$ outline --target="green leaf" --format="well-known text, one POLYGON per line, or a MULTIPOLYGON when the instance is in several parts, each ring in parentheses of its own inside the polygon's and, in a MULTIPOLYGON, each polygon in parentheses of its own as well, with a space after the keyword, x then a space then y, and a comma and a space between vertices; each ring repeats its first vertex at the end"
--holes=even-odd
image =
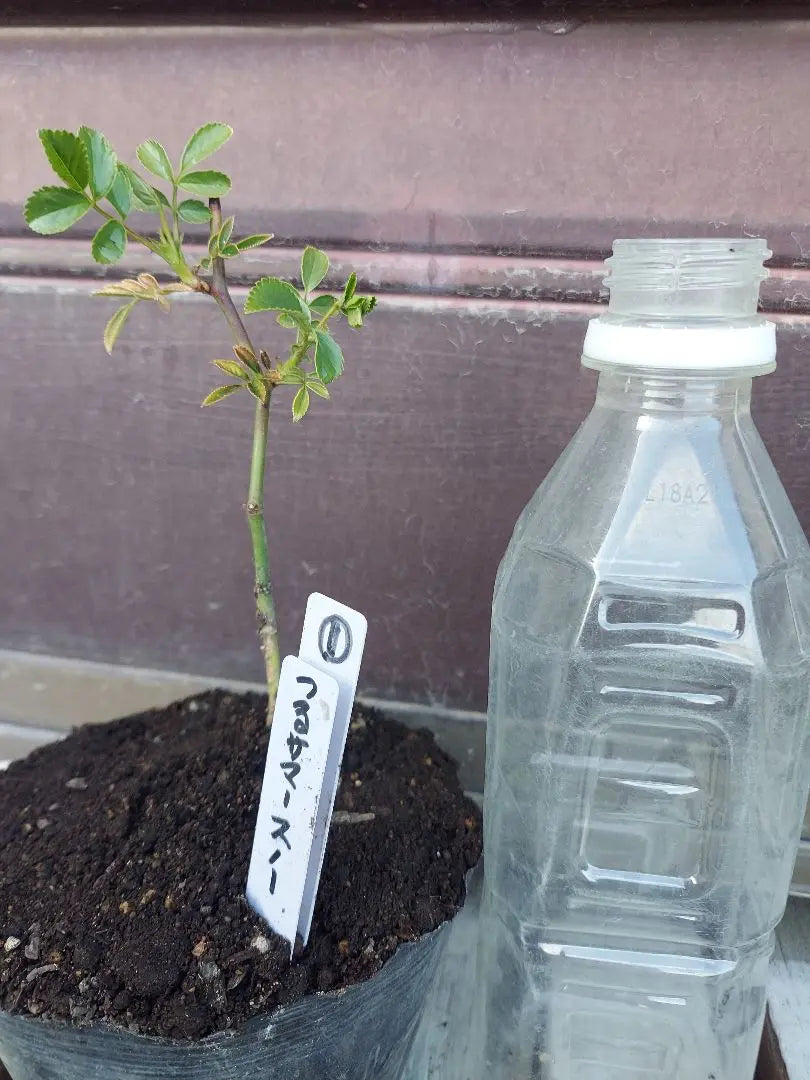
POLYGON ((306 386, 302 385, 295 395, 292 405, 292 413, 294 422, 298 422, 304 418, 310 406, 310 393, 306 386))
POLYGON ((200 262, 200 269, 206 271, 211 269, 212 259, 206 255, 200 262))
POLYGON ((126 234, 122 225, 115 221, 108 221, 98 230, 93 239, 91 247, 92 255, 96 262, 103 264, 111 264, 117 262, 124 254, 126 247, 126 234))
POLYGON ((273 234, 255 234, 236 241, 235 243, 240 252, 246 250, 260 246, 266 243, 273 238, 273 234))
POLYGON ((313 327, 309 315, 306 315, 300 312, 280 312, 276 320, 279 325, 287 329, 299 329, 311 337, 313 327))
POLYGON ((201 407, 209 406, 229 396, 239 390, 243 389, 243 385, 241 384, 229 384, 218 387, 208 394, 201 404, 201 407))
POLYGON ((320 379, 309 376, 306 381, 307 388, 322 398, 326 399, 330 399, 330 394, 327 388, 320 379))
POLYGON ((257 374, 261 374, 261 369, 258 361, 250 348, 244 345, 238 344, 233 346, 233 350, 238 359, 257 374))
POLYGON ((307 380, 307 376, 305 372, 301 371, 300 368, 293 368, 284 373, 281 379, 281 384, 286 385, 305 385, 307 380))
POLYGON ((311 311, 319 317, 325 315, 333 306, 336 302, 336 297, 329 295, 322 295, 310 302, 309 306, 311 311))
POLYGON ((89 161, 89 183, 91 192, 96 199, 105 197, 113 185, 116 175, 117 157, 109 142, 102 133, 88 127, 84 126, 79 129, 79 135, 84 145, 89 161))
POLYGON ((231 189, 231 180, 225 173, 210 170, 208 171, 199 171, 183 174, 178 181, 178 186, 182 189, 196 195, 207 198, 223 196, 231 189))
POLYGON ((37 190, 26 201, 24 212, 25 221, 34 232, 47 235, 63 232, 87 213, 91 205, 90 201, 85 195, 70 188, 47 186, 37 190))
POLYGON ((146 140, 136 149, 137 156, 142 165, 153 174, 172 183, 173 177, 173 170, 165 148, 157 140, 146 140))
POLYGON ((301 263, 301 273, 304 289, 308 292, 316 288, 327 274, 329 267, 329 260, 326 254, 313 246, 307 246, 303 253, 301 263))
POLYGON ((180 166, 181 174, 212 154, 228 141, 233 134, 233 130, 229 125, 218 123, 208 123, 199 128, 189 139, 183 151, 180 166))
POLYGON ((315 364, 316 370, 323 383, 328 384, 342 374, 344 365, 343 355, 339 345, 331 335, 325 330, 315 330, 316 340, 315 364))
POLYGON ((363 326, 364 317, 372 311, 376 305, 376 297, 364 297, 355 295, 348 302, 342 305, 342 311, 344 312, 351 327, 356 329, 363 326))
POLYGON ((224 258, 231 258, 239 255, 239 248, 234 244, 227 244, 220 248, 220 255, 224 258))
POLYGON ((274 277, 263 277, 253 286, 248 295, 244 308, 246 314, 263 311, 284 311, 308 314, 306 307, 297 290, 290 284, 274 277))
POLYGON ((207 248, 209 255, 212 259, 218 256, 219 251, 218 244, 218 234, 212 234, 208 241, 207 248))
POLYGON ((122 218, 126 218, 130 211, 132 204, 132 189, 126 175, 118 164, 113 183, 107 195, 109 201, 122 218))
POLYGON ((269 395, 269 388, 262 378, 252 372, 248 372, 246 381, 250 392, 255 398, 265 404, 267 403, 269 395))
POLYGON ((229 216, 223 223, 219 231, 218 239, 219 245, 221 248, 229 243, 233 229, 235 219, 234 216, 229 216))
POLYGON ((363 313, 361 307, 352 307, 346 313, 349 326, 356 329, 362 327, 363 323, 363 313))
POLYGON ((357 285, 357 275, 353 271, 350 275, 345 287, 343 297, 343 305, 349 302, 354 295, 357 285))
POLYGON ((135 209, 145 211, 154 211, 157 207, 157 196, 154 189, 148 184, 131 168, 123 163, 119 163, 119 168, 129 183, 132 195, 132 203, 135 209))
POLYGON ((87 151, 80 137, 68 131, 60 130, 40 129, 38 135, 50 165, 59 178, 75 191, 84 191, 88 184, 90 177, 90 169, 87 151))
POLYGON ((211 212, 208 206, 199 200, 189 199, 181 202, 178 207, 178 213, 182 220, 194 224, 206 224, 210 222, 211 218, 211 212))
POLYGON ((226 374, 246 382, 248 381, 248 374, 242 366, 235 360, 223 359, 214 359, 213 363, 226 374))
POLYGON ((111 354, 114 346, 119 335, 135 304, 140 301, 136 298, 119 308, 112 316, 105 327, 103 339, 106 351, 111 354))

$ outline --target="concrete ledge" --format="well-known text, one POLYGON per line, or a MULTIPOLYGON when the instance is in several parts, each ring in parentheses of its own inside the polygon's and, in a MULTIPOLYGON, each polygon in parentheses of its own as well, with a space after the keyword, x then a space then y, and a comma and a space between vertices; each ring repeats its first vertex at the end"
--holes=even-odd
MULTIPOLYGON (((263 692, 262 685, 208 675, 187 674, 98 663, 0 649, 0 766, 82 724, 101 722, 156 706, 218 686, 238 692, 263 692)), ((460 776, 465 788, 476 793, 483 790, 485 735, 485 715, 476 712, 418 705, 363 696, 364 703, 378 707, 410 727, 430 727, 440 745, 458 761, 460 776)))

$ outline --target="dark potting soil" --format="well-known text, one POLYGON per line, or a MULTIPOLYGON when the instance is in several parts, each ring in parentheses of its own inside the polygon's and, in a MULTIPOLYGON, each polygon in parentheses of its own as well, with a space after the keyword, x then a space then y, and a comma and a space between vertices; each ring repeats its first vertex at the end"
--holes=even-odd
POLYGON ((464 875, 479 857, 482 845, 480 813, 460 789, 454 765, 426 730, 412 731, 372 710, 355 708, 336 806, 341 812, 332 826, 309 946, 291 965, 288 946, 246 904, 244 893, 267 745, 263 698, 215 691, 107 724, 80 728, 63 741, 40 749, 0 774, 0 1009, 82 1024, 103 1020, 146 1034, 193 1040, 231 1027, 310 993, 344 987, 371 977, 401 944, 435 928, 456 912, 464 897, 464 875))

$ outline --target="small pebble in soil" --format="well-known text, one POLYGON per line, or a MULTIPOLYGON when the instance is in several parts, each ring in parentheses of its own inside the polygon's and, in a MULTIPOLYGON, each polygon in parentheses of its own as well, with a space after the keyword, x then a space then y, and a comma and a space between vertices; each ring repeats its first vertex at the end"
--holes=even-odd
POLYGON ((24 950, 24 954, 27 960, 34 962, 39 960, 40 954, 40 934, 38 930, 32 930, 30 939, 24 950))

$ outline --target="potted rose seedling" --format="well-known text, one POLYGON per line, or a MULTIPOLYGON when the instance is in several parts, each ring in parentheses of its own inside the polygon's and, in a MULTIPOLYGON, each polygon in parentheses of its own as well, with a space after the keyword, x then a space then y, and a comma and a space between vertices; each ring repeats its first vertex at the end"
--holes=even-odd
POLYGON ((103 344, 111 353, 133 309, 146 305, 169 310, 175 302, 215 302, 230 334, 230 353, 212 357, 223 377, 201 404, 226 409, 225 398, 254 399, 246 514, 255 574, 255 603, 268 698, 214 691, 147 713, 77 730, 59 745, 42 748, 0 775, 0 1057, 15 1080, 135 1080, 203 1077, 207 1080, 398 1077, 438 951, 438 929, 463 902, 465 874, 480 854, 480 818, 459 788, 453 765, 426 732, 409 731, 366 708, 355 707, 310 939, 294 953, 245 901, 245 885, 281 661, 263 489, 271 405, 284 401, 298 424, 326 402, 344 366, 340 326, 357 332, 375 307, 375 299, 358 294, 355 274, 332 290, 328 256, 310 245, 302 252, 300 285, 267 275, 253 284, 240 308, 229 289, 227 268, 242 252, 268 244, 270 234, 241 237, 220 207, 231 180, 207 161, 233 134, 229 126, 210 122, 193 133, 176 164, 154 139, 137 147, 138 169, 120 161, 105 136, 94 130, 39 132, 44 152, 60 183, 35 190, 24 208, 27 224, 41 234, 55 234, 96 216, 91 252, 99 265, 115 265, 136 244, 152 260, 143 272, 101 283, 98 294, 120 301, 106 325, 103 344), (258 339, 267 329, 256 313, 269 313, 290 338, 281 357, 258 339), (184 237, 186 225, 207 229, 207 248, 184 237))

